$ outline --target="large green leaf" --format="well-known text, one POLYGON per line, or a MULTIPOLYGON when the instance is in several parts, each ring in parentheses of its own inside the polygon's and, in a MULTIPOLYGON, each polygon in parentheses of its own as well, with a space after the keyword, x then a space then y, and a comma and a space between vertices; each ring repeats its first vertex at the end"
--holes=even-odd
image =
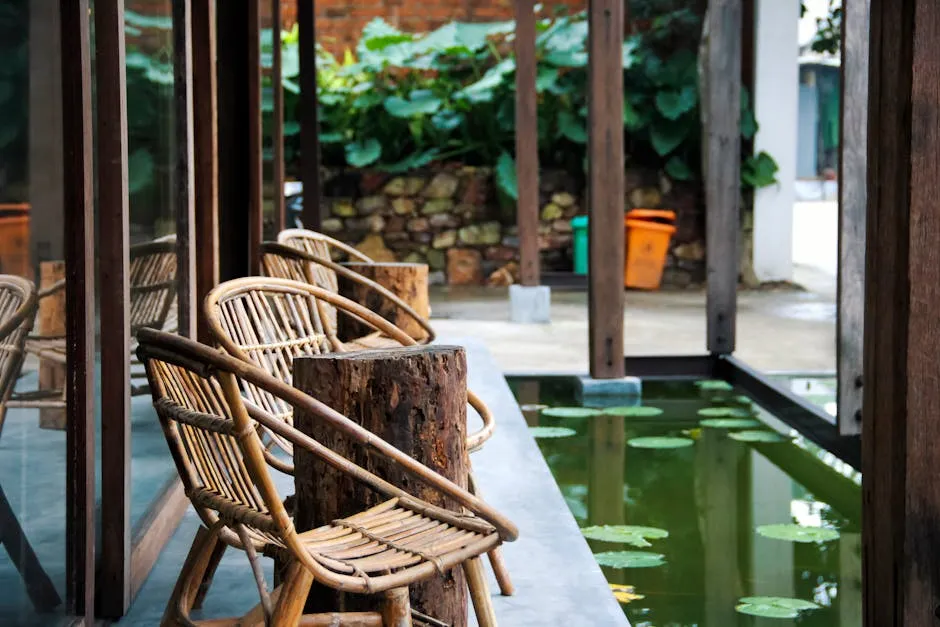
POLYGON ((673 180, 684 181, 691 180, 694 176, 691 170, 686 163, 681 157, 675 155, 670 158, 665 167, 665 171, 673 180))
POLYGON ((840 534, 837 530, 819 527, 810 527, 793 524, 774 524, 760 526, 756 528, 757 533, 762 536, 773 539, 802 543, 821 543, 833 541, 839 539, 840 534))
POLYGON ((673 122, 659 122, 652 127, 650 137, 652 145, 657 154, 664 157, 668 155, 680 145, 685 140, 689 133, 689 127, 685 124, 673 122))
POLYGON ((404 118, 410 118, 418 115, 435 114, 440 108, 443 102, 438 98, 429 90, 416 90, 410 93, 408 100, 397 96, 389 96, 384 101, 384 106, 387 112, 395 117, 404 118))
POLYGON ((172 18, 169 16, 149 16, 130 10, 125 9, 124 14, 125 24, 142 29, 155 29, 168 31, 172 29, 172 18))
POLYGON ((463 113, 451 110, 441 110, 434 115, 431 120, 433 126, 439 130, 448 131, 455 129, 465 122, 465 117, 463 113))
POLYGON ((778 597, 746 597, 740 599, 735 609, 740 613, 765 618, 794 619, 798 618, 801 612, 817 609, 821 606, 813 602, 797 599, 778 597))
POLYGON ((549 67, 538 67, 538 71, 536 81, 536 89, 538 93, 551 90, 557 85, 560 74, 558 69, 549 67))
POLYGON ((128 160, 128 193, 133 194, 140 191, 152 183, 153 179, 154 162, 152 156, 148 150, 144 148, 139 148, 129 155, 128 160))
POLYGON ((774 159, 767 152, 762 152, 749 158, 742 164, 741 177, 743 182, 747 185, 756 189, 768 186, 776 183, 776 174, 779 168, 774 159))
POLYGON ((510 58, 502 61, 485 72, 483 76, 477 81, 467 86, 454 95, 458 98, 468 99, 474 102, 487 102, 492 100, 494 96, 494 90, 508 82, 506 77, 515 70, 515 63, 514 59, 510 58))
POLYGON ((663 410, 657 407, 637 405, 638 406, 623 406, 606 408, 601 412, 606 415, 625 417, 633 417, 637 418, 644 417, 654 417, 663 414, 663 410))
POLYGON ((378 140, 374 138, 370 138, 366 140, 354 142, 346 145, 345 151, 347 162, 354 167, 364 167, 375 163, 380 157, 382 153, 382 147, 378 140))
MULTIPOLYGON (((512 156, 507 152, 503 151, 498 158, 496 168, 496 180, 497 184, 502 191, 513 200, 518 200, 518 188, 515 162, 512 156)), ((552 410, 544 410, 547 412, 552 410)))
POLYGON ((582 535, 586 538, 603 542, 628 544, 640 548, 644 548, 652 546, 648 539, 662 539, 668 537, 668 531, 659 528, 627 525, 605 525, 581 528, 582 535))
POLYGON ((628 568, 648 568, 661 566, 665 564, 665 555, 642 551, 615 551, 595 554, 595 559, 599 565, 608 567, 621 569, 628 568))
POLYGON ((700 421, 700 425, 703 427, 719 429, 750 429, 761 425, 760 421, 746 418, 711 418, 700 421))
POLYGON ((588 418, 598 415, 600 411, 592 408, 576 407, 553 407, 542 410, 542 415, 549 417, 560 418, 588 418))
POLYGON ((456 22, 450 22, 433 31, 414 44, 417 54, 432 53, 467 54, 480 50, 485 47, 489 38, 501 34, 512 32, 515 24, 508 22, 482 22, 478 23, 456 22))
POLYGON ((587 142, 587 134, 584 121, 568 110, 562 110, 559 112, 558 123, 560 134, 575 143, 583 144, 587 142))
POLYGON ((529 427, 530 434, 537 439, 543 439, 564 438, 576 435, 576 431, 572 429, 563 427, 536 426, 529 427))
POLYGON ((435 160, 441 152, 438 148, 433 148, 426 151, 414 153, 394 164, 383 167, 382 170, 392 173, 399 173, 419 169, 426 166, 435 160))
POLYGON ((694 109, 698 101, 698 94, 695 86, 686 86, 680 89, 665 90, 657 92, 655 100, 658 111, 665 117, 670 120, 675 120, 694 109))
POLYGON ((733 433, 729 433, 729 437, 738 441, 756 443, 775 443, 787 441, 787 438, 774 431, 758 430, 749 430, 733 433))
POLYGON ((695 387, 701 390, 712 391, 729 391, 733 390, 733 386, 725 381, 721 380, 701 380, 694 383, 695 387))
POLYGON ((694 445, 694 440, 682 437, 637 437, 627 441, 627 445, 634 448, 647 449, 675 449, 688 447, 694 445))

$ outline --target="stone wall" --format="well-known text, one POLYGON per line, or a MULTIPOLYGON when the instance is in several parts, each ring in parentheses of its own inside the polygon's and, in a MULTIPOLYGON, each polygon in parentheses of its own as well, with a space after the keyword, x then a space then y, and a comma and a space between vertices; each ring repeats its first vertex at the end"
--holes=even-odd
MULTIPOLYGON (((324 199, 327 209, 321 230, 354 246, 376 260, 419 262, 430 265, 432 283, 457 285, 484 284, 505 285, 517 280, 518 244, 514 205, 499 198, 491 169, 463 166, 395 175, 357 170, 327 170, 324 180, 324 199)), ((676 184, 655 174, 630 171, 627 176, 626 207, 667 208, 677 212, 677 229, 664 277, 664 285, 683 287, 701 281, 704 275, 703 217, 698 187, 676 184)), ((573 237, 570 219, 585 212, 583 179, 561 172, 542 172, 540 186, 540 218, 539 241, 543 272, 571 272, 573 268, 573 237)))

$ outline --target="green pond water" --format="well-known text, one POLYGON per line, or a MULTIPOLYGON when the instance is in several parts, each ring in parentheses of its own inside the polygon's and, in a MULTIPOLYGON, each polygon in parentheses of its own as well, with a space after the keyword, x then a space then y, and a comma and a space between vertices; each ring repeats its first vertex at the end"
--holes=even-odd
POLYGON ((861 623, 861 475, 831 455, 808 442, 735 390, 705 389, 700 382, 644 382, 642 405, 645 409, 613 410, 612 414, 570 411, 554 412, 550 408, 575 408, 575 380, 555 377, 538 379, 513 378, 509 382, 565 499, 614 591, 618 590, 622 608, 634 627, 751 627, 756 626, 859 627, 861 623))

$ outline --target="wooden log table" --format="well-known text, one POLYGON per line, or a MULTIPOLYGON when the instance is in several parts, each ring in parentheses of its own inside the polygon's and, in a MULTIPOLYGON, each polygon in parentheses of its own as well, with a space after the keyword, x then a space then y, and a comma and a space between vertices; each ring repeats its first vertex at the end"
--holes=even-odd
MULTIPOLYGON (((468 486, 466 357, 463 348, 444 346, 416 346, 412 347, 330 354, 295 358, 293 385, 344 415, 463 488, 468 486)), ((299 533, 366 509, 386 499, 328 465, 300 447, 295 450, 295 525, 299 533)), ((315 418, 299 411, 294 417, 295 427, 377 476, 437 506, 456 511, 460 508, 384 458, 365 450, 315 418)), ((467 589, 462 568, 453 568, 445 574, 410 587, 412 608, 455 627, 467 625, 467 589)), ((315 584, 306 611, 357 611, 375 609, 368 599, 354 595, 345 596, 315 584)))
MULTIPOLYGON (((414 263, 356 262, 347 262, 342 265, 384 287, 397 296, 426 320, 430 315, 429 292, 429 267, 425 264, 414 263)), ((354 301, 377 313, 391 322, 414 339, 420 341, 427 337, 427 332, 413 316, 373 289, 346 277, 338 276, 339 291, 341 295, 354 301)), ((340 316, 338 322, 339 337, 345 341, 365 336, 373 332, 372 328, 348 316, 340 316)))

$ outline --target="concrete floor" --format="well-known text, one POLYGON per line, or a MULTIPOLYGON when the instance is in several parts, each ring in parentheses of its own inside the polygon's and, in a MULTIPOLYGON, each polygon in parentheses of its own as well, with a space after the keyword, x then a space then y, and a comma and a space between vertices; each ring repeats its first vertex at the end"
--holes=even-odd
MULTIPOLYGON (((528 325, 509 323, 508 290, 492 288, 443 288, 435 288, 432 294, 432 323, 441 335, 461 333, 478 338, 489 348, 503 372, 586 372, 588 368, 587 292, 556 289, 552 291, 551 323, 528 325)), ((807 287, 807 291, 753 291, 740 293, 738 304, 738 344, 736 354, 750 364, 764 371, 832 371, 835 367, 835 299, 834 278, 816 267, 797 267, 797 281, 807 287)), ((627 291, 624 338, 627 355, 692 355, 705 353, 705 292, 698 290, 668 292, 627 291)))

